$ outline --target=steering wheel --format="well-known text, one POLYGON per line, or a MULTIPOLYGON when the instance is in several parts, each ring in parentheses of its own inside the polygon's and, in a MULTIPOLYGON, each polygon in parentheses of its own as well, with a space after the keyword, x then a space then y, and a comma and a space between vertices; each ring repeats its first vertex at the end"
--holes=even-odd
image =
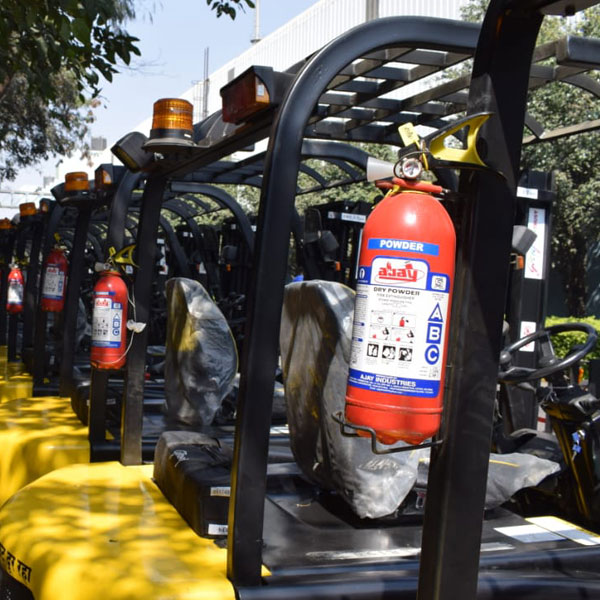
POLYGON ((555 325, 551 327, 536 331, 514 342, 502 350, 500 358, 500 367, 498 378, 500 382, 515 384, 540 379, 565 370, 582 359, 595 348, 598 336, 597 332, 590 324, 576 322, 555 325), (550 337, 555 334, 573 331, 587 334, 585 342, 576 346, 565 358, 558 358, 554 352, 550 337), (521 367, 509 365, 515 352, 528 344, 539 339, 540 356, 539 361, 543 366, 536 368, 521 367))

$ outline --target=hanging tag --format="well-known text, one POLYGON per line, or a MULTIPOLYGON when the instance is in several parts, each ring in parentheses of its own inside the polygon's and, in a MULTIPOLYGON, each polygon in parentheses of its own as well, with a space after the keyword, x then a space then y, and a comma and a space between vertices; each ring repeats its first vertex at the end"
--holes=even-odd
POLYGON ((408 146, 414 143, 419 146, 420 139, 413 124, 409 122, 400 126, 399 126, 398 130, 404 146, 408 146))

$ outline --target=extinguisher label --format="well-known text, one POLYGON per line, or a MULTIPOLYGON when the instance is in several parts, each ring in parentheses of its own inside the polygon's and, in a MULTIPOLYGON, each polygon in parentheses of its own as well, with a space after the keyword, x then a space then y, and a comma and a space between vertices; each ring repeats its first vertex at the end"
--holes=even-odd
POLYGON ((370 267, 360 266, 358 275, 351 358, 350 362, 349 385, 378 392, 425 397, 434 397, 438 395, 442 369, 443 344, 447 319, 450 282, 448 275, 432 272, 426 260, 391 257, 376 257, 370 267))
POLYGON ((115 348, 119 347, 121 343, 123 312, 123 306, 121 302, 115 302, 111 297, 115 293, 110 291, 108 295, 96 296, 94 302, 92 325, 92 346, 108 348, 115 348))
POLYGON ((11 280, 8 287, 7 294, 7 304, 23 304, 23 294, 24 288, 22 283, 18 281, 11 280))
POLYGON ((419 242, 411 240, 404 240, 385 238, 372 238, 368 240, 368 249, 375 250, 381 250, 408 251, 415 253, 428 254, 434 256, 439 256, 439 245, 430 243, 419 242))
POLYGON ((44 298, 56 300, 62 300, 64 291, 65 277, 65 273, 60 270, 56 265, 49 264, 46 269, 42 293, 44 298))

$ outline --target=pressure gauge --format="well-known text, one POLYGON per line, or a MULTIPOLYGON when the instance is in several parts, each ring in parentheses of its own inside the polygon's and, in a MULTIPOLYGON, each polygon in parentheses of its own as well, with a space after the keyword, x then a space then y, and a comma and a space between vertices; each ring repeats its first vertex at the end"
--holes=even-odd
POLYGON ((423 167, 422 164, 418 158, 405 158, 400 164, 400 169, 402 176, 407 179, 418 179, 423 171, 423 167))

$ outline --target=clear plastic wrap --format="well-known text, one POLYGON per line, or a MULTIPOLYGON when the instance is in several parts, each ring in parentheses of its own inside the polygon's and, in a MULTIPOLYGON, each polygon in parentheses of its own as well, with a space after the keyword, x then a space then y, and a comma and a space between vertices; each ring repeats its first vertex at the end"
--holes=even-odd
MULTIPOLYGON (((535 456, 531 454, 521 453, 499 454, 491 453, 489 463, 485 503, 485 509, 491 509, 496 508, 508 500, 519 490, 537 485, 544 479, 560 470, 560 465, 553 461, 535 456)), ((429 451, 421 457, 419 462, 417 486, 424 489, 426 487, 429 464, 429 451)))
POLYGON ((168 421, 172 423, 199 426, 211 424, 224 399, 231 390, 233 380, 237 371, 238 361, 236 346, 226 319, 200 283, 186 278, 174 278, 167 281, 167 308, 168 314, 165 365, 165 390, 168 421))

